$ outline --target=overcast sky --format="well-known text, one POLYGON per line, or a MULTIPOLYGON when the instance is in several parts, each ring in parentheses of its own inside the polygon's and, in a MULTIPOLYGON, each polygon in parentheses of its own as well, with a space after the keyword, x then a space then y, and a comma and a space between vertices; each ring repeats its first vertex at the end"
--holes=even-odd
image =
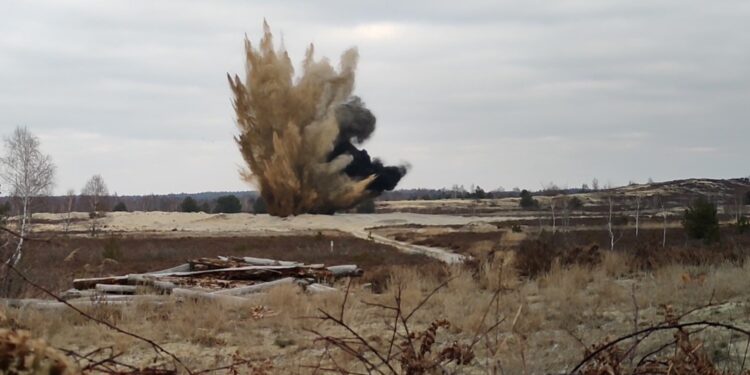
POLYGON ((683 0, 561 1, 270 1, 26 1, 4 1, 0 13, 0 134, 8 135, 16 125, 28 125, 58 166, 57 193, 81 188, 89 176, 100 172, 113 193, 134 194, 250 189, 236 173, 243 162, 231 137, 236 133, 225 74, 243 71, 243 34, 258 42, 264 17, 283 40, 295 64, 302 60, 306 44, 314 42, 318 56, 326 56, 335 62, 347 47, 358 46, 360 54, 356 91, 378 117, 378 129, 365 148, 390 163, 409 162, 412 168, 400 187, 449 187, 454 184, 477 184, 486 189, 522 187, 536 189, 549 181, 572 188, 597 177, 602 184, 695 177, 734 177, 750 175, 750 2, 746 0, 700 1, 683 0))

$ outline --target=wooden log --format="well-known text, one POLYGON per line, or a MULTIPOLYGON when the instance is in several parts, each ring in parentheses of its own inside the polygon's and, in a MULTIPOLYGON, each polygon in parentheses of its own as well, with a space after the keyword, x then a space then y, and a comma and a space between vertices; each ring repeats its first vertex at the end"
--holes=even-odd
POLYGON ((242 257, 241 259, 246 263, 251 265, 262 266, 303 266, 304 263, 295 262, 291 261, 286 261, 270 259, 265 258, 249 257, 242 257))
POLYGON ((55 302, 57 301, 53 301, 38 299, 0 299, 0 305, 10 308, 24 308, 30 305, 36 304, 38 303, 55 302))
POLYGON ((132 274, 128 276, 128 285, 141 285, 150 287, 168 295, 176 286, 174 283, 165 281, 158 280, 153 274, 132 274))
POLYGON ((149 272, 146 274, 155 275, 162 274, 166 274, 176 272, 186 272, 191 271, 190 265, 189 263, 185 263, 180 265, 170 268, 158 271, 149 272))
POLYGON ((128 276, 114 276, 112 277, 86 278, 78 279, 73 279, 73 285, 75 289, 82 290, 93 289, 98 284, 122 285, 126 285, 128 281, 128 276))
POLYGON ((130 285, 120 285, 100 284, 96 284, 95 289, 97 291, 104 294, 136 294, 136 286, 130 285))
POLYGON ((363 270, 359 268, 355 265, 340 265, 336 266, 331 266, 326 268, 333 274, 333 276, 337 278, 342 277, 358 277, 363 275, 363 270))
POLYGON ((190 271, 215 270, 216 269, 233 268, 247 266, 245 262, 240 259, 229 258, 225 257, 213 258, 207 258, 203 258, 199 258, 190 260, 189 259, 190 271))
POLYGON ((90 301, 96 302, 101 304, 105 304, 111 302, 120 302, 125 301, 132 302, 141 301, 164 300, 166 296, 154 295, 134 295, 112 294, 101 294, 91 297, 87 297, 66 301, 74 305, 79 302, 90 301))
POLYGON ((245 298, 236 296, 215 294, 207 292, 181 288, 175 288, 171 291, 173 296, 186 299, 206 301, 224 304, 231 306, 242 305, 250 303, 251 301, 245 298))
POLYGON ((281 285, 287 285, 295 283, 296 279, 292 277, 287 277, 282 279, 257 284, 253 285, 221 290, 213 292, 212 294, 222 295, 241 296, 254 293, 262 292, 281 285))
MULTIPOLYGON (((137 296, 115 295, 100 295, 93 298, 83 298, 67 301, 70 304, 78 308, 111 307, 109 306, 119 307, 126 306, 137 302, 141 302, 155 304, 161 304, 165 303, 163 297, 157 296, 137 296)), ((44 311, 61 311, 70 310, 69 306, 59 301, 35 299, 1 299, 0 306, 6 306, 11 308, 41 310, 44 311)))
POLYGON ((62 293, 60 296, 63 300, 69 300, 78 298, 89 297, 97 294, 96 290, 91 289, 87 290, 69 289, 62 293))
POLYGON ((304 263, 277 260, 264 258, 244 257, 236 257, 232 256, 228 257, 220 256, 217 258, 199 258, 191 260, 189 262, 192 271, 210 270, 214 269, 235 268, 248 266, 295 266, 300 267, 305 266, 304 263))
POLYGON ((308 265, 304 266, 251 266, 187 272, 179 272, 168 274, 162 276, 185 277, 212 277, 220 279, 236 280, 271 281, 279 278, 288 277, 301 277, 299 278, 311 277, 321 279, 332 276, 331 271, 325 269, 323 265, 308 265))
POLYGON ((335 292, 339 290, 335 288, 334 288, 324 285, 316 283, 312 283, 314 284, 307 285, 305 290, 310 293, 316 294, 318 293, 322 293, 335 292))

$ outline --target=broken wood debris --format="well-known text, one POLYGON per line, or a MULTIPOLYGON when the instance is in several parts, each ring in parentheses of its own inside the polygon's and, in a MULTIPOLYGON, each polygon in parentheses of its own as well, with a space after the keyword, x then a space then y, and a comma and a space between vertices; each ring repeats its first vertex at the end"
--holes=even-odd
MULTIPOLYGON (((221 256, 216 258, 199 258, 171 268, 140 274, 74 279, 73 288, 62 293, 60 298, 74 305, 83 307, 109 305, 118 306, 136 301, 161 304, 165 295, 171 295, 179 300, 201 300, 230 305, 239 305, 252 301, 252 295, 265 292, 281 285, 297 285, 308 293, 322 293, 336 291, 331 285, 335 280, 346 277, 361 277, 364 271, 355 265, 340 265, 327 267, 322 264, 306 264, 299 262, 250 257, 221 256)), ((1 300, 0 305, 19 308, 62 309, 66 307, 64 303, 50 300, 1 300)))

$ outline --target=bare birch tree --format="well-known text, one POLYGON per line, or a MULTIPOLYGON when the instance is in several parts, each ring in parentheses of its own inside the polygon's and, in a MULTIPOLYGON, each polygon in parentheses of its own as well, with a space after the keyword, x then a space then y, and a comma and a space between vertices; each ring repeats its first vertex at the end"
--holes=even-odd
POLYGON ((733 207, 732 207, 735 218, 735 223, 739 224, 741 219, 744 215, 745 198, 749 191, 745 188, 739 188, 734 191, 732 195, 733 201, 733 207))
POLYGON ((31 203, 37 197, 49 194, 53 187, 56 168, 49 155, 41 153, 39 139, 35 136, 25 127, 18 126, 10 136, 5 138, 6 153, 0 160, 2 168, 1 178, 10 189, 10 193, 20 201, 21 216, 19 220, 19 236, 16 248, 5 263, 15 266, 22 259, 24 238, 31 229, 31 203))
POLYGON ((91 222, 91 232, 94 237, 96 235, 97 221, 100 216, 103 209, 102 205, 104 197, 108 196, 108 190, 101 175, 97 174, 89 179, 82 190, 81 195, 88 199, 89 203, 91 222))
POLYGON ((552 217, 552 232, 556 234, 557 228, 557 209, 558 207, 562 209, 562 231, 565 231, 569 223, 569 198, 564 195, 559 195, 551 198, 550 201, 550 206, 552 217))
POLYGON ((663 219, 663 236, 662 247, 664 248, 666 247, 667 231, 667 212, 665 208, 664 199, 662 198, 661 197, 660 202, 663 219))
POLYGON ((557 203, 555 198, 554 197, 550 200, 550 204, 552 219, 552 233, 554 234, 556 231, 556 215, 555 210, 557 203))
POLYGON ((66 214, 64 227, 64 231, 67 235, 70 225, 72 216, 72 212, 74 207, 76 198, 76 194, 74 189, 69 189, 66 193, 65 210, 66 214))
POLYGON ((641 195, 637 194, 635 198, 636 205, 635 220, 635 237, 638 238, 639 234, 639 220, 641 204, 641 195))
POLYGON ((615 245, 622 237, 624 232, 620 231, 619 237, 615 234, 613 223, 613 210, 614 204, 612 195, 609 195, 608 198, 609 207, 608 224, 608 232, 610 239, 610 251, 614 250, 615 245))

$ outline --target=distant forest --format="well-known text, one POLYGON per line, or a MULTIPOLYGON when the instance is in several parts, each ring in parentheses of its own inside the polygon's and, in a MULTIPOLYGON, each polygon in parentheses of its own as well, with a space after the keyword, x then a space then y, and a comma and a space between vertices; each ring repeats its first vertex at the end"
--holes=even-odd
MULTIPOLYGON (((101 207, 103 211, 111 211, 119 206, 121 211, 123 206, 128 211, 158 211, 169 212, 182 211, 181 205, 184 199, 188 197, 194 199, 200 211, 209 212, 215 212, 218 197, 230 195, 236 196, 241 204, 241 212, 253 212, 254 205, 259 196, 258 191, 227 191, 223 192, 179 193, 162 195, 151 194, 147 195, 115 195, 104 197, 101 207)), ((450 199, 478 199, 516 197, 520 195, 520 190, 508 191, 495 190, 487 192, 480 187, 471 186, 469 191, 460 185, 450 189, 404 189, 386 192, 376 200, 427 200, 450 199)), ((70 198, 66 196, 47 196, 34 198, 33 211, 57 213, 67 212, 70 198)), ((72 196, 72 212, 90 212, 90 201, 83 196, 72 196)), ((3 196, 0 200, 0 205, 9 205, 11 215, 16 213, 18 205, 12 203, 13 197, 3 196)), ((573 193, 580 192, 582 189, 559 189, 554 191, 539 191, 539 195, 546 194, 573 193)))
MULTIPOLYGON (((193 199, 198 211, 209 212, 217 212, 217 202, 220 197, 235 196, 241 205, 240 212, 252 212, 260 206, 255 204, 260 194, 256 191, 225 191, 221 192, 181 193, 161 195, 152 194, 146 195, 131 195, 123 196, 113 195, 104 197, 101 211, 159 211, 168 212, 183 211, 183 201, 189 197, 193 199)), ((376 199, 382 201, 407 200, 477 199, 495 199, 521 196, 521 191, 518 187, 508 191, 501 188, 490 191, 486 191, 479 186, 470 185, 469 189, 455 184, 452 188, 432 189, 427 188, 413 189, 402 189, 386 192, 376 199)), ((73 212, 89 212, 91 208, 90 200, 85 196, 77 195, 72 197, 64 196, 48 196, 34 198, 32 211, 59 213, 68 211, 69 202, 73 212)), ((619 188, 612 186, 599 187, 595 179, 590 187, 586 183, 578 188, 560 188, 552 182, 535 191, 529 192, 534 196, 550 196, 576 194, 597 191, 603 191, 619 188)), ((660 182, 649 181, 645 184, 640 184, 640 188, 652 188, 681 186, 689 191, 697 189, 692 179, 660 182)), ((750 177, 721 180, 703 179, 703 181, 718 183, 724 190, 733 188, 737 184, 745 187, 750 181, 750 177)), ((12 197, 2 196, 0 200, 0 208, 13 215, 17 215, 20 204, 14 204, 12 197)), ((746 200, 750 203, 750 191, 746 200)), ((720 195, 729 193, 716 191, 720 195)), ((630 182, 629 186, 638 185, 630 182)))

